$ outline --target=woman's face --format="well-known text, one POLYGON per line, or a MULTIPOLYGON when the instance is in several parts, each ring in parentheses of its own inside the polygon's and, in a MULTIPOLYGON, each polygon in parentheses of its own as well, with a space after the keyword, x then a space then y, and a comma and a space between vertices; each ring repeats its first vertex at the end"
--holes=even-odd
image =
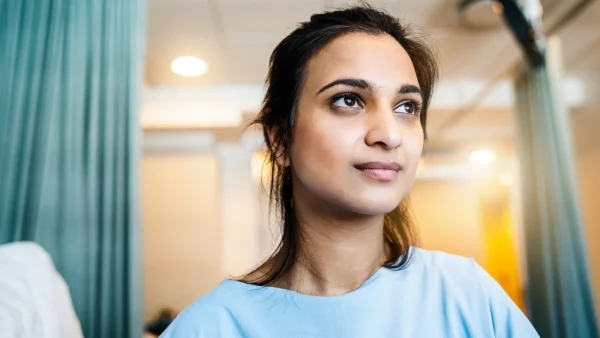
POLYGON ((407 194, 414 181, 416 170, 422 150, 424 135, 419 116, 422 99, 416 74, 410 58, 402 46, 393 37, 386 35, 375 36, 362 33, 351 33, 335 39, 310 60, 299 98, 297 119, 288 160, 293 169, 294 197, 319 207, 333 208, 340 212, 367 215, 379 215, 392 211, 407 194))

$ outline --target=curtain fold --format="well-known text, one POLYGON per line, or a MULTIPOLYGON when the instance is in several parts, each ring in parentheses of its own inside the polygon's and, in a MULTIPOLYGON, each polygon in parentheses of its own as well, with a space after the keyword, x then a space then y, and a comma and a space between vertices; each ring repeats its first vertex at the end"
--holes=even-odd
POLYGON ((589 276, 582 220, 576 182, 575 163, 568 111, 562 100, 560 46, 558 39, 549 39, 547 54, 548 65, 540 68, 522 70, 515 82, 516 89, 518 138, 524 206, 523 210, 528 280, 528 308, 531 320, 541 336, 545 338, 578 338, 599 337, 589 276))
POLYGON ((69 286, 74 305, 86 337, 142 337, 141 256, 138 183, 139 137, 138 109, 144 60, 145 35, 145 2, 141 0, 113 0, 91 1, 61 0, 0 0, 0 105, 0 243, 29 240, 39 243, 50 253, 57 267, 69 286))

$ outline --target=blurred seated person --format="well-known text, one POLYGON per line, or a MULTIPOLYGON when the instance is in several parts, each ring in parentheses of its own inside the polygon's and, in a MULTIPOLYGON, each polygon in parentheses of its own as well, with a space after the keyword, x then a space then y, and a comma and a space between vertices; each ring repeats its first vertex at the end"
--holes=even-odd
POLYGON ((147 324, 146 328, 146 332, 152 334, 156 336, 160 336, 172 322, 176 316, 176 314, 174 310, 168 308, 164 308, 159 311, 158 316, 153 320, 147 324))

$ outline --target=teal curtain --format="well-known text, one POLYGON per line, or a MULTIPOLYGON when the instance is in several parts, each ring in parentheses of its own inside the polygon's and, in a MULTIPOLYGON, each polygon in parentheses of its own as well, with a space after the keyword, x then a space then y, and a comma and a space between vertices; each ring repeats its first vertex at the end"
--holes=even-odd
POLYGON ((57 267, 69 285, 75 308, 86 338, 142 337, 141 270, 141 256, 138 184, 139 139, 138 104, 142 80, 145 25, 145 3, 141 0, 0 0, 0 243, 27 240, 38 242, 50 253, 57 267))
POLYGON ((518 137, 524 206, 524 223, 528 279, 528 308, 531 321, 543 338, 584 338, 599 337, 589 277, 583 227, 576 181, 575 160, 570 131, 569 115, 562 97, 560 66, 560 46, 558 40, 552 38, 548 45, 546 66, 535 69, 523 69, 516 80, 516 87, 518 137))

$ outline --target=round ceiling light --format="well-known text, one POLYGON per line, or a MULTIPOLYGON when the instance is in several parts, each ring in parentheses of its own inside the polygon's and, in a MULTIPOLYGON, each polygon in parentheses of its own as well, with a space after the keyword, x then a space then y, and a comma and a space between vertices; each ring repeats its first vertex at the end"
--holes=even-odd
POLYGON ((469 27, 489 29, 502 27, 503 23, 501 15, 502 15, 504 8, 500 2, 492 0, 462 0, 458 6, 459 15, 463 23, 469 27))
POLYGON ((208 64, 204 60, 191 56, 186 56, 182 57, 179 57, 173 60, 171 64, 171 70, 176 74, 186 77, 196 77, 200 76, 204 74, 208 71, 208 64))
POLYGON ((474 165, 486 165, 490 164, 494 162, 496 158, 496 156, 494 152, 490 150, 476 150, 472 152, 471 152, 469 156, 469 161, 474 165))

